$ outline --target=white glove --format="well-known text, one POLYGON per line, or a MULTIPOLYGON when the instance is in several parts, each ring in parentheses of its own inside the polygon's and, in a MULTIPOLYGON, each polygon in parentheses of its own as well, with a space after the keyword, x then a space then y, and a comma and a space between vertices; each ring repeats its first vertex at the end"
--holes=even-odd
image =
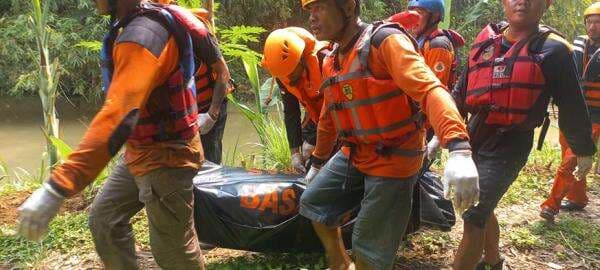
POLYGON ((315 146, 307 142, 304 142, 302 146, 302 154, 303 160, 309 160, 315 148, 315 146))
POLYGON ((427 145, 426 152, 426 156, 429 161, 431 161, 435 159, 439 152, 440 148, 440 142, 437 136, 433 136, 432 138, 427 145))
POLYGON ((293 167, 296 171, 297 172, 306 173, 306 168, 305 168, 301 153, 294 153, 291 158, 293 167))
POLYGON ((577 181, 579 181, 584 180, 591 169, 593 161, 593 157, 591 156, 579 157, 578 155, 577 160, 577 167, 573 174, 575 175, 577 181))
POLYGON ((313 166, 311 166, 310 170, 308 172, 305 177, 305 182, 308 186, 316 176, 319 173, 320 169, 313 166))
POLYGON ((444 188, 444 197, 452 201, 455 209, 460 214, 461 214, 470 207, 476 204, 479 199, 479 178, 477 169, 471 155, 471 151, 467 150, 457 150, 449 153, 449 157, 445 169, 444 175, 442 181, 444 188))
POLYGON ((18 209, 19 213, 18 233, 30 240, 35 241, 39 240, 46 232, 50 221, 58 212, 60 207, 65 199, 53 188, 48 183, 44 183, 41 187, 34 192, 18 209))
POLYGON ((216 122, 216 120, 211 117, 208 113, 200 113, 197 122, 200 128, 200 134, 203 135, 207 134, 213 127, 216 122))

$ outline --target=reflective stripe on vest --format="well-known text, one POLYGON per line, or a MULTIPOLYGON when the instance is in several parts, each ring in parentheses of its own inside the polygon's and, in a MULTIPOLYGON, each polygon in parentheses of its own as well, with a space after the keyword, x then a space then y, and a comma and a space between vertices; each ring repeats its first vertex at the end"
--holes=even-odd
POLYGON ((198 131, 197 119, 198 115, 195 86, 193 74, 195 67, 191 36, 186 32, 186 28, 182 26, 170 12, 161 6, 150 4, 143 4, 139 11, 113 24, 109 33, 105 36, 101 53, 103 77, 103 89, 106 93, 109 89, 114 69, 114 64, 112 57, 115 42, 121 29, 125 28, 134 18, 147 15, 160 19, 175 39, 179 49, 179 57, 178 70, 171 75, 163 84, 152 91, 145 106, 141 110, 139 118, 133 131, 128 140, 130 143, 143 144, 170 140, 189 139, 195 136, 198 131))
POLYGON ((377 146, 378 153, 410 156, 421 155, 421 150, 408 150, 396 148, 418 133, 421 129, 421 114, 417 112, 415 103, 399 89, 392 79, 379 79, 374 77, 368 67, 369 56, 372 36, 383 27, 391 27, 391 24, 381 24, 376 26, 371 24, 363 31, 354 48, 349 54, 343 67, 339 71, 334 68, 334 55, 338 48, 324 60, 323 74, 326 78, 319 89, 328 97, 326 107, 332 118, 340 138, 349 144, 369 144, 377 146))
POLYGON ((600 48, 590 57, 588 47, 590 40, 588 36, 577 36, 574 41, 574 51, 577 68, 580 74, 581 84, 585 99, 590 112, 591 113, 598 113, 600 110, 600 48))
POLYGON ((199 112, 204 112, 208 111, 212 101, 213 94, 215 83, 214 76, 209 67, 205 63, 201 62, 197 64, 200 65, 195 75, 197 96, 198 108, 199 112))
POLYGON ((468 65, 468 79, 466 105, 473 111, 484 110, 490 111, 485 123, 493 125, 511 126, 525 123, 534 106, 540 97, 546 82, 540 65, 541 57, 530 53, 530 44, 534 39, 551 34, 549 30, 543 30, 529 38, 515 43, 503 56, 501 51, 503 46, 502 42, 503 36, 489 24, 477 37, 474 45, 469 54, 468 65))

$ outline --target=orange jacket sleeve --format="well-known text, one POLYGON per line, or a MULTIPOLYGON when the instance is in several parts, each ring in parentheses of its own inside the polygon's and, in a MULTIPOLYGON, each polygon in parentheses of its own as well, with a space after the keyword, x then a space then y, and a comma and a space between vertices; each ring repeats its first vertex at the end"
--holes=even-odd
MULTIPOLYGON (((94 180, 125 142, 136 124, 140 109, 144 106, 152 90, 158 86, 165 74, 170 74, 176 67, 176 61, 167 62, 166 65, 161 65, 159 59, 149 50, 138 44, 130 42, 116 44, 113 52, 114 70, 112 80, 104 105, 94 118, 76 150, 69 156, 67 161, 55 168, 51 174, 49 183, 67 196, 71 196, 81 191, 94 180)), ((168 55, 161 55, 161 58, 166 57, 173 59, 178 59, 175 42, 172 38, 161 54, 172 54, 168 55)))
POLYGON ((421 104, 422 111, 424 111, 443 145, 447 147, 449 142, 455 141, 464 141, 468 140, 468 134, 463 120, 457 109, 453 100, 445 88, 425 63, 423 59, 416 50, 411 40, 405 34, 391 34, 382 41, 379 48, 375 49, 373 57, 378 57, 398 87, 413 99, 421 104))
POLYGON ((314 157, 324 161, 328 159, 332 153, 337 141, 337 131, 332 118, 331 113, 328 112, 326 104, 327 104, 327 95, 324 95, 324 101, 323 106, 319 120, 317 130, 317 140, 315 149, 313 153, 314 157))
POLYGON ((451 68, 454 60, 454 54, 450 51, 444 48, 429 48, 423 52, 423 56, 428 67, 429 66, 436 76, 444 85, 448 86, 450 83, 451 68))

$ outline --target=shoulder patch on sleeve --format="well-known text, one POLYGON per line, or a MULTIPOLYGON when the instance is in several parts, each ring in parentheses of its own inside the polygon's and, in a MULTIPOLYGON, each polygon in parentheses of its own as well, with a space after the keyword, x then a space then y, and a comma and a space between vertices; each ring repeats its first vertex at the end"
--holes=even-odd
POLYGON ((137 43, 150 51, 154 56, 159 57, 167 43, 170 35, 169 32, 165 26, 156 20, 145 16, 141 16, 136 18, 126 26, 118 37, 116 41, 117 44, 127 42, 137 43))
POLYGON ((539 38, 533 40, 530 46, 530 51, 533 53, 538 53, 543 52, 552 54, 565 52, 570 53, 573 51, 573 47, 570 43, 560 36, 553 33, 550 33, 545 39, 539 38))
POLYGON ((551 33, 548 37, 547 42, 556 42, 562 44, 562 46, 566 47, 569 51, 573 51, 573 46, 565 39, 557 34, 551 33))
POLYGON ((376 32, 372 38, 371 42, 372 46, 376 46, 374 47, 378 48, 388 36, 395 34, 400 34, 404 35, 405 33, 400 30, 396 28, 388 27, 383 27, 376 32))
POLYGON ((430 42, 430 49, 438 48, 445 49, 449 51, 453 51, 453 49, 452 42, 445 36, 440 36, 433 38, 430 42))

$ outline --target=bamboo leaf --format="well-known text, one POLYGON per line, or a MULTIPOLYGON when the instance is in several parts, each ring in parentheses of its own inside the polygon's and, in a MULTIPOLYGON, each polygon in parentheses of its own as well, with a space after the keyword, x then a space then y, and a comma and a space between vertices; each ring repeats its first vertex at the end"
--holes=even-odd
POLYGON ((61 159, 63 161, 67 159, 69 155, 73 152, 73 150, 67 143, 62 140, 58 138, 53 136, 48 137, 57 150, 61 159))
POLYGON ((99 52, 102 48, 102 42, 98 41, 89 41, 85 40, 87 41, 82 41, 76 44, 75 47, 78 47, 83 48, 89 51, 95 52, 99 52))

